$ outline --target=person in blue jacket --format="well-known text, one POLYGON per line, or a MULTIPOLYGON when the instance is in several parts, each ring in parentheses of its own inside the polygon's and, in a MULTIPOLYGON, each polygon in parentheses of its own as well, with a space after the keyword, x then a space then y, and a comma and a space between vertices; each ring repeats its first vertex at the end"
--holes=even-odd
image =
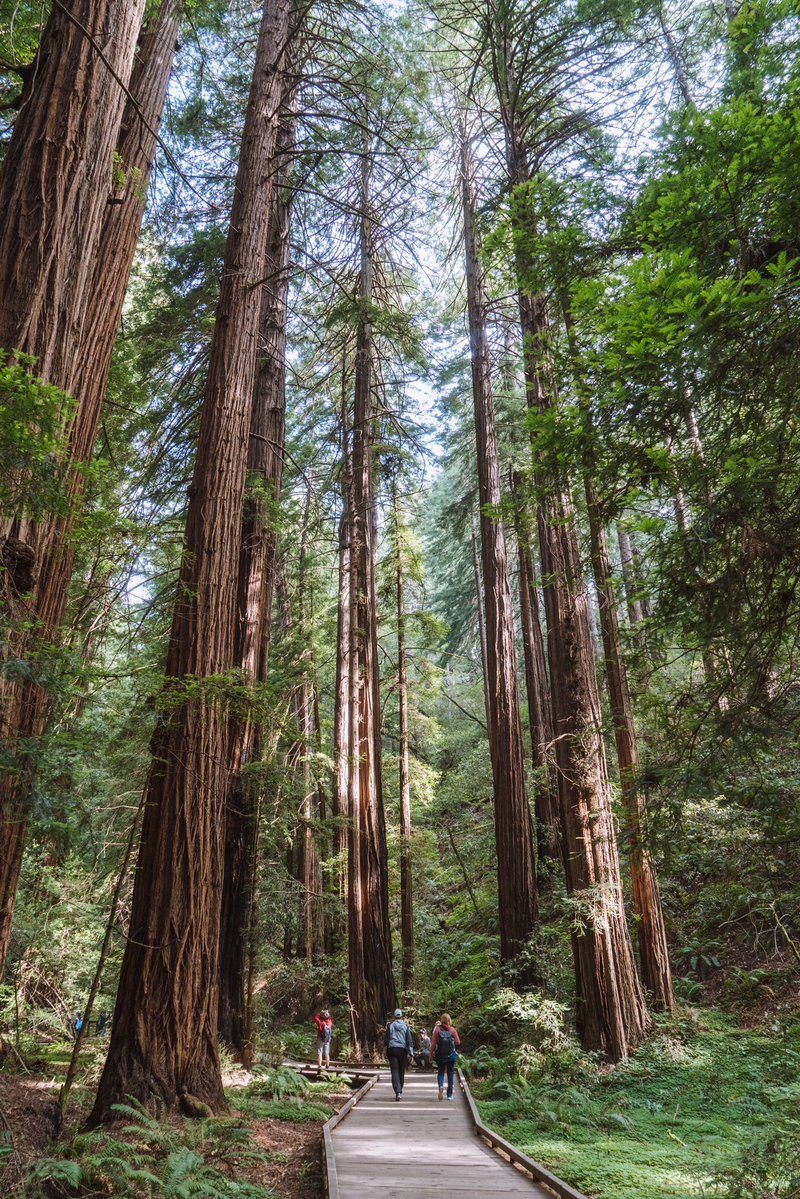
POLYGON ((394 1014, 394 1019, 387 1025, 385 1037, 385 1046, 391 1071, 392 1085, 395 1095, 396 1101, 400 1101, 403 1092, 406 1064, 412 1061, 414 1052, 413 1040, 410 1028, 403 1018, 402 1010, 398 1008, 394 1014))

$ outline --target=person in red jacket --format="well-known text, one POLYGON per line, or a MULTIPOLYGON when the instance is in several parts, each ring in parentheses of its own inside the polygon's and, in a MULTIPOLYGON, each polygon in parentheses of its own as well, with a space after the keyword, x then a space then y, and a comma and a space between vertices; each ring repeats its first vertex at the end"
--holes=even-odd
POLYGON ((322 1069, 323 1053, 325 1060, 325 1068, 328 1069, 330 1065, 330 1050, 332 1038, 333 1021, 328 1010, 324 1009, 315 1016, 314 1020, 317 1031, 317 1048, 318 1068, 322 1069))
POLYGON ((444 1099, 444 1083, 445 1071, 447 1076, 447 1101, 453 1101, 454 1072, 456 1062, 458 1057, 457 1050, 460 1046, 460 1040, 457 1032, 452 1024, 449 1014, 444 1013, 437 1023, 431 1041, 430 1059, 435 1061, 437 1066, 438 1097, 440 1101, 444 1099))

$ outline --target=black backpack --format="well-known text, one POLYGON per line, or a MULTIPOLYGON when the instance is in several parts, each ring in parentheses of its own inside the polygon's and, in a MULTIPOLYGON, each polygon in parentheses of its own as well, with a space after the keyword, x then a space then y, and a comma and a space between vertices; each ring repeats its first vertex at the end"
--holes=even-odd
POLYGON ((438 1033, 435 1058, 438 1063, 445 1063, 452 1057, 456 1050, 455 1039, 451 1028, 447 1029, 440 1027, 438 1033))

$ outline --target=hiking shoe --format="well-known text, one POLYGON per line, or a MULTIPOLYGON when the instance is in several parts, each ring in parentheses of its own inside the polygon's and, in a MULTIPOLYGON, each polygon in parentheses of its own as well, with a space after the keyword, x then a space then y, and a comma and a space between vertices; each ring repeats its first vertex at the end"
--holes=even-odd
POLYGON ((401 1097, 400 1093, 396 1093, 396 1097, 395 1095, 396 1101, 398 1101, 399 1102, 401 1097))
POLYGON ((438 1092, 438 1097, 439 1101, 442 1101, 444 1097, 444 1089, 443 1087, 439 1087, 438 1092))
POLYGON ((447 1101, 454 1101, 454 1096, 452 1095, 447 1095, 447 1101))

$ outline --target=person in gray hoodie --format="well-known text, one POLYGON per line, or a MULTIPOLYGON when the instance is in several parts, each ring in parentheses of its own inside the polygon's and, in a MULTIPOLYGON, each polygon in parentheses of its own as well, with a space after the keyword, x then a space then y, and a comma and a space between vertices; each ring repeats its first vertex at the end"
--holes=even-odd
POLYGON ((385 1037, 385 1046, 391 1071, 392 1085, 395 1094, 396 1102, 400 1100, 403 1091, 406 1063, 413 1060, 414 1046, 410 1028, 403 1018, 402 1009, 395 1009, 394 1018, 387 1026, 385 1037))

